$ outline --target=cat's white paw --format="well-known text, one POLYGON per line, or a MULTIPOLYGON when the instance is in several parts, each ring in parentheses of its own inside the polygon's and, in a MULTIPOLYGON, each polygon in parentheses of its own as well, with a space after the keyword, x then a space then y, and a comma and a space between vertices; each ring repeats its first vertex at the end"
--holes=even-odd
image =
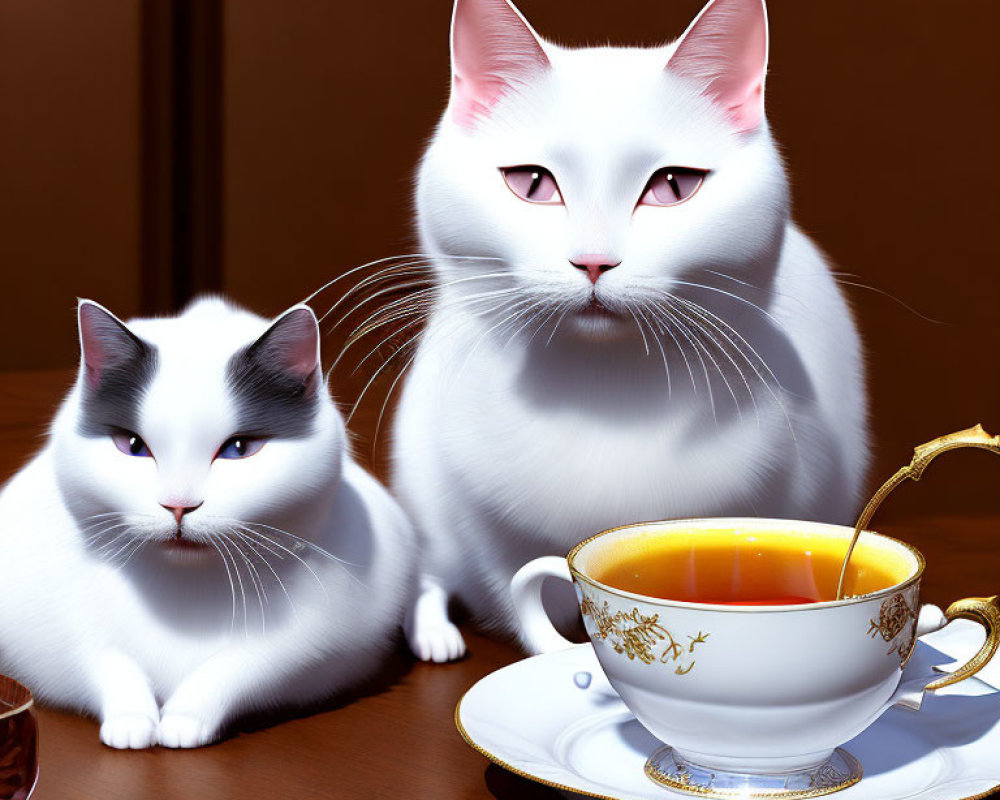
POLYGON ((118 749, 146 749, 156 744, 158 739, 157 722, 144 714, 121 714, 103 721, 100 728, 100 740, 107 746, 118 749))
POLYGON ((458 628, 449 621, 445 620, 433 624, 417 625, 414 630, 407 632, 407 638, 410 649, 419 660, 441 663, 452 661, 462 657, 466 651, 464 640, 458 628))
POLYGON ((165 714, 159 724, 159 744, 164 747, 175 748, 193 748, 202 746, 210 743, 216 739, 218 734, 218 726, 207 722, 197 717, 179 714, 165 714))
POLYGON ((424 574, 420 580, 420 592, 414 605, 407 614, 404 623, 404 629, 408 645, 415 656, 421 660, 442 663, 458 659, 464 655, 466 651, 464 640, 458 629, 448 618, 447 604, 448 596, 441 584, 431 577, 424 574))

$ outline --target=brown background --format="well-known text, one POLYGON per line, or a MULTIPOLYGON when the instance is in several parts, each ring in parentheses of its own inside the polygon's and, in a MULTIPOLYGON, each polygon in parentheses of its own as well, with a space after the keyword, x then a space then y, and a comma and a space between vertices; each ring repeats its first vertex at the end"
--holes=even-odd
MULTIPOLYGON (((0 370, 69 367, 76 360, 74 297, 92 296, 123 316, 170 310, 194 288, 214 286, 261 313, 275 313, 353 265, 414 249, 410 212, 412 168, 447 98, 449 1, 334 3, 327 0, 221 0, 194 5, 205 35, 180 53, 208 70, 192 112, 194 191, 171 172, 172 99, 169 26, 184 25, 183 0, 35 0, 0 0, 0 256, 6 289, 0 321, 0 370), (171 233, 187 212, 186 250, 171 233)), ((873 483, 907 460, 912 445, 975 422, 1000 429, 1000 376, 994 364, 1000 332, 997 313, 1000 195, 1000 68, 994 51, 1000 8, 993 0, 953 0, 947 3, 773 0, 768 112, 792 176, 796 218, 839 266, 876 290, 846 286, 867 343, 876 455, 873 483), (894 296, 938 323, 929 322, 881 292, 894 296)), ((564 43, 655 43, 677 36, 700 8, 701 0, 522 0, 520 6, 539 32, 564 43)), ((995 508, 1000 465, 978 454, 945 458, 922 486, 897 499, 886 514, 995 508)), ((360 383, 346 370, 334 377, 341 400, 353 401, 360 383)), ((328 355, 338 351, 347 331, 333 331, 324 343, 328 355)), ((389 382, 377 384, 370 401, 381 404, 389 382)), ((338 295, 328 292, 315 306, 322 311, 338 295)))

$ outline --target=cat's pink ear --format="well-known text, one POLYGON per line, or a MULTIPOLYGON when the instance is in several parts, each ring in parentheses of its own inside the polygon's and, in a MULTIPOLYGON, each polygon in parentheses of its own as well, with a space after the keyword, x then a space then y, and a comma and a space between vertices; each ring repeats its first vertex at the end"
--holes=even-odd
POLYGON ((524 83, 550 66, 537 36, 519 12, 506 0, 455 0, 451 33, 452 81, 450 112, 458 124, 469 127, 511 88, 524 83))
POLYGON ((296 380, 312 384, 320 364, 320 337, 318 323, 314 312, 307 306, 301 305, 284 312, 256 342, 253 347, 262 357, 270 365, 296 380))
POLYGON ((123 322, 102 306, 90 300, 80 299, 78 303, 78 321, 82 361, 88 385, 93 388, 99 385, 102 374, 109 368, 134 360, 145 352, 148 346, 131 332, 123 322))
POLYGON ((768 26, 764 0, 711 0, 682 36, 666 67, 667 71, 700 82, 706 94, 724 109, 738 130, 744 132, 754 130, 764 117, 764 85, 768 54, 768 26))

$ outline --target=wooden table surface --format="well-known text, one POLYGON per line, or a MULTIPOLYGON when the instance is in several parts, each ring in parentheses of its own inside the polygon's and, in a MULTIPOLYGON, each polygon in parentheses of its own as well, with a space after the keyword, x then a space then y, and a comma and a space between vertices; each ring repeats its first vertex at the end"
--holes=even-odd
MULTIPOLYGON (((96 721, 45 709, 39 711, 41 767, 36 800, 164 800, 276 798, 360 798, 554 800, 562 795, 493 766, 465 745, 454 728, 453 711, 458 698, 480 677, 521 657, 515 650, 465 630, 471 655, 449 666, 420 664, 401 653, 388 668, 385 686, 342 706, 240 733, 216 745, 193 751, 154 750, 122 753, 100 745, 96 721)), ((959 597, 1000 593, 1000 514, 981 516, 945 514, 932 518, 908 519, 888 509, 874 527, 916 545, 928 559, 921 599, 943 605, 959 597)), ((72 378, 68 372, 0 374, 0 478, 10 476, 38 446, 54 407, 72 378)), ((905 507, 902 496, 894 502, 905 507)))

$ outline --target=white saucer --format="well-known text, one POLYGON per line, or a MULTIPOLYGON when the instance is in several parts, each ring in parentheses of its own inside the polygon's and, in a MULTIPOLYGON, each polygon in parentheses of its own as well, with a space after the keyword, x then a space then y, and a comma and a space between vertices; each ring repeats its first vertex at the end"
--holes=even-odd
MULTIPOLYGON (((455 720, 460 733, 474 749, 509 771, 572 794, 616 800, 691 800, 689 796, 653 784, 644 773, 644 762, 661 744, 637 722, 608 683, 588 643, 566 650, 526 659, 487 675, 468 691, 456 707, 455 720)), ((848 800, 974 800, 1000 787, 1000 660, 996 659, 980 674, 985 680, 973 678, 926 696, 919 712, 893 707, 862 734, 843 746, 862 763, 862 781, 829 797, 848 800)), ((982 640, 982 627, 960 621, 919 641, 906 671, 948 664, 975 651, 982 640)))

